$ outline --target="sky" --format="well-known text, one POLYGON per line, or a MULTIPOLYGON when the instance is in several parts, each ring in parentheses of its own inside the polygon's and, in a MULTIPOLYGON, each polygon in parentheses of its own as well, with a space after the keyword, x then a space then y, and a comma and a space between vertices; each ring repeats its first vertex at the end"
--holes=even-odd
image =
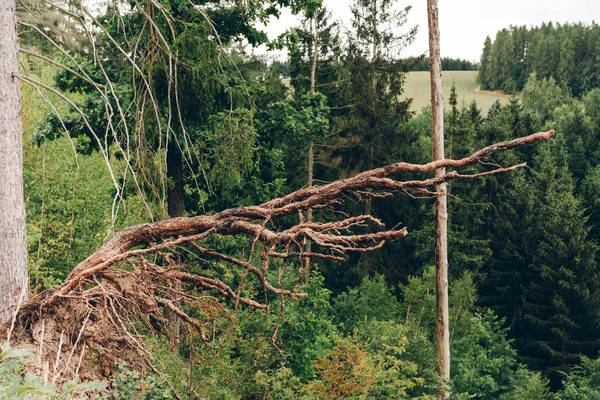
MULTIPOLYGON (((485 38, 489 35, 493 40, 498 30, 514 25, 538 26, 543 22, 578 22, 591 23, 594 19, 600 22, 600 0, 439 0, 439 11, 442 57, 450 57, 478 61, 480 56, 485 38)), ((407 27, 418 25, 419 29, 414 43, 405 49, 404 56, 417 56, 428 51, 427 12, 427 0, 399 0, 399 7, 413 5, 409 15, 407 27)), ((333 17, 348 26, 350 19, 350 6, 353 0, 324 0, 325 4, 332 12, 333 17)), ((278 20, 273 20, 267 27, 267 33, 273 38, 295 24, 296 18, 286 11, 278 20)))

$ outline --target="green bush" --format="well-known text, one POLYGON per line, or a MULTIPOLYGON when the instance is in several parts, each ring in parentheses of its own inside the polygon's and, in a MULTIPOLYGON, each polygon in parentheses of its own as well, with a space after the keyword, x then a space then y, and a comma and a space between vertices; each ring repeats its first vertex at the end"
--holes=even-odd
POLYGON ((4 399, 17 400, 22 399, 26 400, 39 399, 68 399, 73 398, 84 399, 88 398, 87 394, 96 394, 107 387, 107 383, 103 381, 97 381, 82 383, 78 383, 77 379, 72 380, 65 383, 59 387, 53 384, 45 384, 41 376, 26 372, 26 367, 31 361, 31 351, 23 349, 19 349, 11 348, 10 344, 6 342, 1 346, 0 365, 0 399, 4 399))

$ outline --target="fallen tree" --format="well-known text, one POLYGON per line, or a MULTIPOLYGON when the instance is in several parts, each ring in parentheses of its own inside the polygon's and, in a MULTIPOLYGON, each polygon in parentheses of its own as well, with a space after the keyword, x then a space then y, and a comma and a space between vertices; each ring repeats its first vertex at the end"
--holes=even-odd
POLYGON ((253 294, 252 286, 281 299, 282 309, 286 298, 299 299, 306 297, 298 284, 285 287, 282 280, 281 260, 298 260, 298 283, 302 278, 303 257, 343 261, 346 252, 367 252, 376 250, 389 241, 400 239, 408 234, 406 227, 386 228, 383 222, 374 217, 362 215, 324 223, 302 221, 302 210, 335 209, 345 198, 352 197, 361 199, 401 192, 414 196, 436 196, 431 188, 440 183, 456 179, 472 179, 505 172, 524 167, 526 163, 468 174, 459 174, 458 169, 477 164, 494 153, 550 139, 554 130, 492 145, 460 160, 441 160, 422 165, 401 162, 361 173, 351 178, 324 185, 305 188, 260 205, 227 210, 213 215, 170 219, 154 223, 132 226, 119 232, 97 251, 74 268, 62 285, 56 289, 39 294, 17 308, 13 320, 3 328, 15 344, 37 349, 37 358, 51 366, 53 375, 68 378, 87 370, 83 377, 95 378, 91 370, 107 376, 119 360, 127 360, 134 365, 154 369, 140 330, 155 330, 175 340, 168 327, 169 321, 164 314, 166 309, 195 332, 193 336, 204 342, 209 340, 210 319, 204 314, 199 317, 190 312, 197 309, 218 309, 224 301, 230 302, 235 311, 240 305, 265 310, 270 306, 253 294), (197 268, 192 268, 199 260, 204 266, 220 263, 238 271, 237 279, 223 279, 214 273, 199 273, 197 268), (234 237, 247 243, 245 252, 226 253, 213 244, 226 236, 234 237), (430 173, 439 168, 454 169, 439 177, 430 177, 419 180, 401 180, 401 175, 407 173, 430 173), (304 251, 308 239, 314 244, 310 253, 304 251), (183 251, 188 257, 180 257, 183 251))

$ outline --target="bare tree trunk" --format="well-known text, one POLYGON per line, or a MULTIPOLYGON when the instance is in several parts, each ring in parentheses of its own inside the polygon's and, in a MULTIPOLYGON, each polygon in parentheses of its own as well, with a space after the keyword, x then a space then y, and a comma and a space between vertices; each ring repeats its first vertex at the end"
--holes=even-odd
MULTIPOLYGON (((376 98, 377 79, 376 76, 376 62, 378 50, 377 11, 377 1, 373 1, 372 28, 372 46, 371 50, 372 54, 371 65, 371 84, 373 92, 373 96, 376 98)), ((374 163, 374 145, 372 142, 368 151, 367 168, 369 170, 373 169, 374 163)), ((365 202, 365 209, 364 213, 367 215, 372 215, 372 199, 368 198, 365 202)), ((366 254, 364 259, 367 265, 370 263, 371 258, 371 254, 366 254)))
POLYGON ((373 3, 373 8, 372 33, 373 37, 372 48, 372 87, 375 92, 376 86, 376 67, 375 62, 377 57, 378 49, 377 13, 377 1, 375 0, 373 3))
POLYGON ((16 9, 15 0, 0 0, 0 322, 5 322, 9 320, 14 307, 17 303, 28 299, 29 283, 27 264, 27 257, 24 198, 23 193, 21 98, 18 78, 19 72, 18 50, 16 23, 16 9))
MULTIPOLYGON (((448 294, 447 216, 447 193, 446 182, 435 186, 435 191, 444 194, 435 198, 435 248, 436 282, 437 315, 436 324, 438 374, 440 381, 439 399, 445 399, 450 396, 446 385, 450 378, 450 352, 449 329, 448 294)), ((443 100, 442 83, 442 74, 440 50, 440 35, 438 21, 438 9, 437 0, 428 0, 428 13, 430 60, 432 123, 432 133, 433 161, 444 160, 443 100)), ((435 170, 435 177, 445 176, 445 168, 435 170)))
MULTIPOLYGON (((311 27, 313 39, 312 59, 310 92, 314 94, 316 85, 316 70, 318 53, 318 33, 316 15, 313 15, 311 19, 311 27)), ((313 186, 314 180, 314 143, 311 142, 308 152, 307 169, 307 187, 309 188, 313 186)), ((310 257, 305 257, 304 276, 304 282, 307 283, 310 275, 310 257)), ((306 253, 310 254, 312 250, 312 244, 310 240, 308 240, 305 249, 306 253)), ((312 210, 311 208, 307 210, 307 222, 312 223, 312 210)))
POLYGON ((311 27, 313 39, 312 59, 311 76, 311 81, 310 92, 315 94, 316 78, 316 71, 318 52, 318 31, 317 24, 316 15, 313 15, 311 19, 311 27))

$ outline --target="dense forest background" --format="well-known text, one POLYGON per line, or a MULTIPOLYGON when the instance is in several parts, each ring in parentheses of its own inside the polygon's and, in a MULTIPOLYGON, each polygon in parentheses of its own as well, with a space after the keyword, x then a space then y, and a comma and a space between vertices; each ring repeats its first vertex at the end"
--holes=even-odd
POLYGON ((502 90, 508 93, 522 91, 531 73, 535 73, 540 78, 551 78, 574 97, 580 98, 592 89, 600 86, 600 61, 598 54, 600 47, 600 28, 597 24, 587 25, 579 23, 571 23, 561 24, 549 22, 538 27, 512 26, 497 32, 494 42, 487 36, 480 62, 479 82, 484 90, 502 90))
MULTIPOLYGON (((403 59, 401 50, 414 36, 414 28, 405 26, 408 9, 400 9, 391 1, 356 0, 351 30, 346 33, 317 2, 294 2, 293 11, 305 19, 269 46, 288 49, 288 62, 269 63, 246 47, 267 42, 266 35, 254 26, 277 12, 277 4, 195 6, 186 0, 115 2, 92 16, 74 2, 24 2, 20 10, 21 61, 24 73, 23 100, 25 189, 32 291, 56 287, 74 267, 121 227, 171 217, 216 213, 224 209, 261 203, 307 185, 309 148, 314 150, 314 184, 322 184, 396 161, 423 163, 431 160, 431 116, 427 108, 413 115, 402 87, 406 71, 426 69, 428 59, 403 59), (311 91, 311 65, 316 45, 316 91, 311 91), (402 35, 385 28, 391 21, 400 24, 402 35), (77 17, 95 29, 81 30, 77 17), (372 24, 374 6, 382 19, 372 24), (319 34, 311 34, 311 20, 319 34)), ((510 399, 592 399, 600 396, 600 282, 598 274, 600 230, 600 93, 599 84, 600 31, 597 26, 547 24, 537 28, 509 27, 484 44, 478 75, 482 89, 522 93, 503 106, 498 103, 483 116, 476 103, 459 108, 455 96, 445 116, 447 158, 460 158, 490 144, 548 129, 557 130, 554 142, 495 155, 488 163, 508 166, 526 159, 530 167, 512 173, 450 183, 449 219, 452 386, 453 398, 510 399)), ((209 343, 199 344, 193 333, 182 330, 177 346, 148 331, 145 343, 159 361, 160 377, 141 378, 125 366, 110 385, 135 398, 145 391, 152 398, 172 398, 165 381, 190 398, 254 399, 429 398, 436 397, 435 314, 432 200, 399 193, 363 203, 349 199, 340 206, 344 215, 372 214, 391 226, 403 224, 411 234, 370 254, 351 254, 345 263, 312 260, 305 289, 311 296, 301 301, 285 300, 285 313, 279 314, 283 299, 264 293, 272 312, 240 307, 229 300, 194 312, 212 334, 209 343)), ((180 252, 188 269, 236 283, 240 274, 225 264, 180 252)), ((213 246, 242 254, 245 250, 236 237, 224 238, 213 246)), ((478 67, 469 61, 444 59, 444 70, 472 70, 478 67)), ((302 261, 289 261, 281 280, 293 282, 302 261)), ((314 210, 313 220, 328 221, 334 217, 328 210, 314 210)), ((261 296, 260 284, 249 282, 245 290, 261 296)))

